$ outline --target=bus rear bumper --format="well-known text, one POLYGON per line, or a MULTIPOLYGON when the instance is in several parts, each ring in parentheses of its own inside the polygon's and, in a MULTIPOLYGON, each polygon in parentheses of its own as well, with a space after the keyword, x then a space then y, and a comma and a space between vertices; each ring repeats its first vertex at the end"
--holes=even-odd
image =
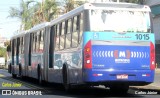
POLYGON ((115 82, 115 83, 118 82, 123 82, 136 85, 149 84, 153 82, 154 80, 154 75, 155 71, 147 70, 113 70, 111 71, 112 70, 91 69, 87 70, 89 69, 85 70, 84 71, 83 75, 84 79, 83 77, 84 82, 98 83, 102 82, 100 83, 112 82, 110 83, 115 82))

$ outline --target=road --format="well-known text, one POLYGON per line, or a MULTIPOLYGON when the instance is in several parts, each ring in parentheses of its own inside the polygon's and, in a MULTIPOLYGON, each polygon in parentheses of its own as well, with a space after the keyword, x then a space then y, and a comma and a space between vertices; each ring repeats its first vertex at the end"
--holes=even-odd
POLYGON ((16 96, 2 95, 2 90, 11 90, 12 94, 14 89, 14 95, 19 93, 15 93, 16 91, 20 91, 28 94, 28 92, 37 91, 37 93, 35 92, 33 93, 38 95, 37 96, 31 95, 23 95, 23 98, 36 98, 34 97, 41 98, 79 98, 83 97, 87 98, 98 97, 104 97, 102 98, 109 97, 138 97, 155 98, 159 98, 160 96, 157 94, 156 93, 159 93, 160 95, 160 84, 159 86, 160 74, 158 73, 156 73, 155 78, 155 82, 150 85, 141 87, 142 86, 136 87, 130 87, 130 88, 127 94, 115 94, 114 92, 110 92, 110 90, 109 89, 102 86, 100 86, 88 88, 74 89, 73 91, 69 92, 65 92, 63 89, 62 85, 55 84, 57 85, 50 84, 43 86, 38 85, 36 80, 32 79, 27 79, 29 80, 25 81, 20 78, 15 78, 17 79, 12 78, 10 74, 5 70, 0 69, 0 98, 15 98, 19 97, 20 98, 22 97, 22 95, 16 96), (151 92, 155 94, 145 94, 149 92, 151 92), (15 87, 12 87, 13 86, 15 87))

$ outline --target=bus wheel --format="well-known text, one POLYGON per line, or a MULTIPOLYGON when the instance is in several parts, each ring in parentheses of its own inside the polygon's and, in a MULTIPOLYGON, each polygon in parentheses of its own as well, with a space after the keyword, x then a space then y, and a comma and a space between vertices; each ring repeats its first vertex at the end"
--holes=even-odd
POLYGON ((40 66, 38 66, 38 82, 41 86, 42 84, 42 78, 40 66))
POLYGON ((22 76, 22 68, 20 63, 19 66, 19 76, 22 76))
POLYGON ((70 91, 70 86, 68 80, 68 68, 66 64, 64 64, 62 69, 63 77, 63 84, 64 88, 66 91, 70 91))
POLYGON ((15 78, 18 76, 16 74, 12 74, 12 77, 15 78))
POLYGON ((8 73, 11 73, 11 64, 9 64, 8 67, 8 73))
POLYGON ((110 89, 111 93, 122 94, 126 94, 128 92, 129 88, 129 86, 128 85, 118 86, 120 85, 116 86, 111 86, 110 89))

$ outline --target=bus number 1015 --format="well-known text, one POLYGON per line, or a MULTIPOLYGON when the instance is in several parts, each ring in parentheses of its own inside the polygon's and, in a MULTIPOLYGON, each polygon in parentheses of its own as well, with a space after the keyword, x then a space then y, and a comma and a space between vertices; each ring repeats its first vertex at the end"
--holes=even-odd
POLYGON ((137 40, 149 40, 150 39, 149 34, 137 34, 135 35, 137 40))

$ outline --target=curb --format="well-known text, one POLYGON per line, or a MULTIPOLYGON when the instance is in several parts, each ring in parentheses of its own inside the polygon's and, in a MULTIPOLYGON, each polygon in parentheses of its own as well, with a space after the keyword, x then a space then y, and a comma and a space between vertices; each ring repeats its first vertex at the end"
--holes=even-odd
POLYGON ((160 73, 160 68, 156 68, 155 71, 156 73, 160 73))
POLYGON ((156 86, 155 84, 149 84, 151 85, 143 86, 133 86, 129 87, 132 88, 135 89, 133 88, 140 89, 144 89, 155 90, 160 91, 160 86, 156 86))

